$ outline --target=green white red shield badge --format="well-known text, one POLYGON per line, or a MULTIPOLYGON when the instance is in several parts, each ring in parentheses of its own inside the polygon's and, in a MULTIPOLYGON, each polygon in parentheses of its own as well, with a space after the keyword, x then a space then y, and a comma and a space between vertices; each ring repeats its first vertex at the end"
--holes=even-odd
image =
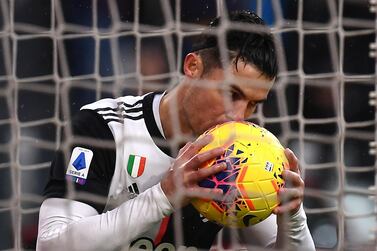
POLYGON ((130 154, 129 157, 127 167, 127 171, 130 176, 134 178, 136 178, 142 175, 143 174, 146 162, 146 157, 135 155, 130 154))

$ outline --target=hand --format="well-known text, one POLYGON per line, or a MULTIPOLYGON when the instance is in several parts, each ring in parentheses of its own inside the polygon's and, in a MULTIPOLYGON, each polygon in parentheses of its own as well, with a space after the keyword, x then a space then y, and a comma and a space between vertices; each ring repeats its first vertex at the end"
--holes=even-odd
POLYGON ((198 182, 209 176, 217 173, 227 168, 225 163, 216 164, 207 168, 201 168, 206 162, 223 154, 226 149, 219 147, 202 153, 198 153, 202 148, 212 141, 212 135, 208 135, 199 138, 194 142, 189 142, 179 151, 178 156, 171 166, 166 176, 161 180, 161 187, 171 204, 176 208, 184 206, 188 204, 191 198, 197 197, 198 198, 220 198, 224 192, 221 189, 205 188, 199 186, 198 182))
POLYGON ((279 200, 283 203, 273 210, 273 213, 278 214, 290 213, 292 215, 296 213, 299 209, 303 201, 304 191, 305 184, 300 175, 300 171, 297 157, 295 155, 289 148, 285 148, 285 154, 289 162, 289 169, 284 170, 282 174, 283 178, 285 181, 285 187, 281 188, 278 193, 279 200))

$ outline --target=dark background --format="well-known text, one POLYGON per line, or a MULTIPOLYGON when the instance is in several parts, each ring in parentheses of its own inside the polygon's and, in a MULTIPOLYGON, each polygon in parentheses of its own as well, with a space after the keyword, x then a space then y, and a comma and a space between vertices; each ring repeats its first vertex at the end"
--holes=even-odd
POLYGON ((375 140, 375 108, 369 105, 369 93, 375 90, 375 59, 369 56, 369 44, 375 41, 375 15, 369 11, 368 0, 262 0, 192 0, 188 1, 130 0, 107 1, 75 0, 0 0, 0 250, 13 249, 35 249, 39 207, 43 199, 41 195, 48 176, 49 164, 61 135, 62 126, 81 106, 104 97, 116 97, 126 94, 139 94, 155 90, 163 90, 177 82, 183 54, 189 50, 192 39, 210 20, 223 10, 249 9, 257 11, 274 30, 280 44, 280 75, 267 103, 260 107, 252 120, 267 128, 279 137, 283 145, 289 147, 299 156, 306 184, 305 206, 309 224, 316 246, 320 250, 374 250, 376 222, 374 191, 368 189, 375 184, 375 156, 369 154, 369 142, 375 140))

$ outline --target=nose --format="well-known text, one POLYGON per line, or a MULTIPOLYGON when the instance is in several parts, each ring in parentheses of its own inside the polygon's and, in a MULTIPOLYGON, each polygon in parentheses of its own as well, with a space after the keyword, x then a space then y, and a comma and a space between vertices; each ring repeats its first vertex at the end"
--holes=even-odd
POLYGON ((233 107, 233 109, 230 115, 231 115, 231 118, 236 121, 242 121, 246 119, 247 117, 251 115, 248 111, 248 103, 246 102, 236 102, 233 107))

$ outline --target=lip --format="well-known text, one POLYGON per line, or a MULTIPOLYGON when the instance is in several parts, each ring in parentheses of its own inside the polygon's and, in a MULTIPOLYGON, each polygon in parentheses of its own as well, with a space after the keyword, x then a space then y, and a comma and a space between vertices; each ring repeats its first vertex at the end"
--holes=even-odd
POLYGON ((217 125, 220 124, 229 123, 227 122, 235 121, 231 119, 226 119, 218 121, 217 125))
POLYGON ((210 125, 206 130, 206 131, 211 129, 217 126, 218 125, 219 125, 233 121, 229 119, 222 119, 224 120, 215 121, 215 122, 210 124, 210 125))

